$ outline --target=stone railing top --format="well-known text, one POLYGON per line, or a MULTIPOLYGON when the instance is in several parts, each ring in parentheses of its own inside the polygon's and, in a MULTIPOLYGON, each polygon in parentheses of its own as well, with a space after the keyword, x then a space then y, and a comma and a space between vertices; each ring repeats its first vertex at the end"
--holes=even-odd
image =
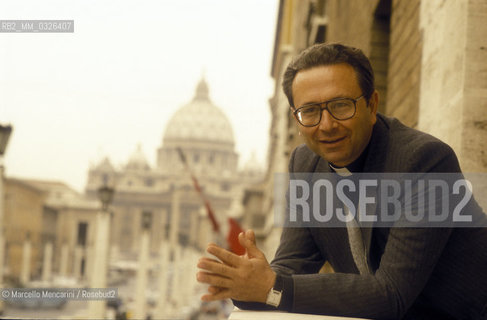
POLYGON ((341 320, 359 320, 363 318, 355 318, 341 317, 331 316, 315 315, 296 313, 291 313, 276 311, 254 311, 242 310, 235 308, 228 319, 229 320, 341 320))

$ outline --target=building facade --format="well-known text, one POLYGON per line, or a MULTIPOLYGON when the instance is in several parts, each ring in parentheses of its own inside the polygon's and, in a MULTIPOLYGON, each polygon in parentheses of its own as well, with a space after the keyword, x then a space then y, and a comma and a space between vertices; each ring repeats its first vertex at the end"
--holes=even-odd
POLYGON ((202 78, 197 86, 192 100, 177 110, 169 121, 157 152, 156 166, 151 167, 140 146, 132 154, 124 167, 116 169, 107 158, 89 170, 86 191, 88 198, 94 199, 98 188, 105 184, 112 184, 116 190, 112 206, 113 216, 111 236, 111 243, 118 247, 115 251, 124 259, 135 259, 138 252, 143 212, 152 214, 152 223, 150 233, 152 254, 156 254, 161 242, 168 239, 170 228, 176 227, 178 231, 178 240, 181 245, 202 248, 214 235, 205 207, 200 195, 195 189, 192 175, 197 179, 203 193, 210 203, 221 229, 221 235, 226 235, 228 226, 227 216, 237 217, 241 214, 240 201, 245 187, 261 179, 253 168, 245 167, 240 171, 238 167, 238 155, 235 150, 235 144, 232 126, 223 111, 212 103, 206 81, 202 78), (179 193, 180 202, 178 227, 172 225, 174 210, 173 205, 176 189, 179 193), (187 166, 182 162, 180 151, 186 160, 187 166))
POLYGON ((5 222, 8 227, 5 229, 6 245, 6 275, 14 283, 25 285, 34 281, 56 282, 61 277, 70 277, 81 281, 87 278, 90 247, 93 243, 94 233, 89 227, 94 225, 95 215, 100 209, 99 201, 91 201, 62 182, 12 178, 7 178, 6 182, 5 207, 5 222), (47 250, 51 253, 46 256, 47 250))

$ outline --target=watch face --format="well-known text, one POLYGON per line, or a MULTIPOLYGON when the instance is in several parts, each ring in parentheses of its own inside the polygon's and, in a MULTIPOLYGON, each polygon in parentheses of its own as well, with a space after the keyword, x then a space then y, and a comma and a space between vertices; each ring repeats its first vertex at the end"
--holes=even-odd
POLYGON ((282 292, 280 291, 275 290, 272 288, 269 292, 267 296, 267 299, 266 304, 271 305, 275 307, 277 307, 280 303, 282 292))

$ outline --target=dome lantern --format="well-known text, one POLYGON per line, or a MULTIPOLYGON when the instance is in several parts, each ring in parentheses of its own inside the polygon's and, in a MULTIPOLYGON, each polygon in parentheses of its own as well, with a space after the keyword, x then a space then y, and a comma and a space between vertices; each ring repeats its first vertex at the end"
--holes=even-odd
POLYGON ((198 84, 196 90, 195 95, 193 100, 209 100, 209 89, 207 84, 204 78, 202 78, 198 84))

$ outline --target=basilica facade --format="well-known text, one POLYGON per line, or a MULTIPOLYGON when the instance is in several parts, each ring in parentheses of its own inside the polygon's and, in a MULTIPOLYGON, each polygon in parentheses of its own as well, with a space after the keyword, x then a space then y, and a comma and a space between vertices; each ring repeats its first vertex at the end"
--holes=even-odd
POLYGON ((138 252, 143 216, 150 214, 152 221, 150 229, 151 251, 155 255, 162 241, 167 241, 171 228, 176 228, 179 245, 201 248, 205 247, 208 241, 218 240, 219 236, 210 223, 201 195, 195 189, 193 178, 197 179, 203 194, 210 204, 221 228, 220 239, 226 234, 228 226, 227 217, 238 217, 242 215, 241 202, 243 191, 246 187, 259 181, 262 175, 257 165, 249 163, 240 171, 238 167, 239 156, 235 150, 235 141, 232 127, 225 113, 211 101, 208 86, 205 79, 201 79, 190 102, 179 108, 169 121, 157 152, 156 166, 152 167, 144 155, 140 144, 122 168, 115 168, 107 157, 89 170, 86 188, 86 194, 89 199, 96 199, 98 187, 106 184, 113 186, 115 190, 114 201, 112 205, 111 242, 114 254, 121 259, 135 259, 138 252), (176 213, 179 214, 178 220, 171 216, 176 213), (181 151, 187 163, 182 161, 181 151))

